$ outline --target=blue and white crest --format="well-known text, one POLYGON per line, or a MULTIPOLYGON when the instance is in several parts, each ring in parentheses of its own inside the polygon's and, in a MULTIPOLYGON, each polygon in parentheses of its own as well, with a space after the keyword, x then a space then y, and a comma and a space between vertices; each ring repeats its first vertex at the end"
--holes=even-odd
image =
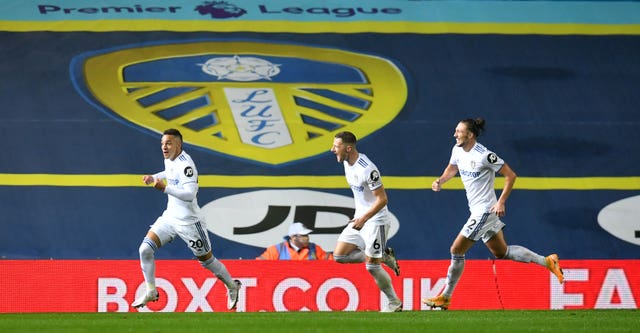
POLYGON ((311 157, 328 151, 334 135, 339 131, 350 130, 359 138, 363 138, 392 121, 401 110, 407 100, 407 85, 401 71, 389 60, 375 56, 328 48, 261 42, 229 40, 225 41, 203 41, 132 47, 88 53, 74 58, 72 69, 76 85, 83 96, 105 113, 127 124, 136 126, 148 133, 160 133, 167 128, 177 128, 184 134, 185 142, 210 151, 269 165, 279 165, 311 157))
POLYGON ((254 57, 241 57, 237 56, 231 57, 218 57, 207 60, 202 66, 202 71, 210 75, 216 76, 218 80, 225 79, 236 81, 256 81, 262 79, 270 80, 271 77, 276 75, 280 72, 279 65, 276 65, 266 60, 254 57))

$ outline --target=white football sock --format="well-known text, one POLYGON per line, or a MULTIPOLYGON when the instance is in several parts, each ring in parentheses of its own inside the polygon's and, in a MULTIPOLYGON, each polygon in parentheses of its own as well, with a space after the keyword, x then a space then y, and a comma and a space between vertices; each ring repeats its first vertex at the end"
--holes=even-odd
POLYGON ((226 285, 228 289, 232 289, 236 288, 235 282, 231 277, 225 265, 216 258, 212 256, 212 257, 205 261, 200 261, 202 266, 210 271, 217 277, 226 285))
POLYGON ((357 248, 354 250, 346 255, 334 255, 334 259, 336 262, 343 263, 360 263, 365 262, 365 256, 363 252, 359 249, 357 248))
POLYGON ((512 245, 507 247, 507 252, 504 257, 504 259, 508 259, 520 262, 524 262, 526 263, 533 262, 546 267, 545 259, 546 258, 524 247, 517 245, 512 245))
POLYGON ((465 262, 465 255, 453 255, 452 253, 452 257, 448 271, 445 288, 442 294, 449 298, 451 297, 456 286, 464 270, 465 262))
POLYGON ((390 275, 382 268, 380 264, 367 263, 366 266, 367 271, 372 275, 375 281, 379 288, 387 297, 389 301, 395 303, 400 301, 396 294, 392 284, 390 275))
POLYGON ((149 238, 145 237, 139 248, 140 261, 143 274, 147 287, 147 291, 154 290, 156 289, 155 282, 155 262, 154 253, 157 247, 154 241, 149 238))

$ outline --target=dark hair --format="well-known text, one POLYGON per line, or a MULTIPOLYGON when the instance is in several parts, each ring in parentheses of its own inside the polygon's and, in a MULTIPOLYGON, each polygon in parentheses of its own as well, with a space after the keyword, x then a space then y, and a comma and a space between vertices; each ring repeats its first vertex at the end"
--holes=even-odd
POLYGON ((183 140, 181 133, 176 129, 171 128, 166 130, 163 133, 163 135, 171 135, 176 137, 180 139, 180 142, 184 141, 183 140))
POLYGON ((471 119, 472 118, 468 118, 466 119, 460 121, 460 122, 465 124, 466 125, 468 130, 475 134, 475 138, 479 137, 482 132, 484 132, 485 119, 481 118, 471 119))
POLYGON ((355 145, 357 141, 356 136, 352 133, 347 131, 343 131, 336 134, 335 137, 340 139, 346 144, 350 144, 355 145))

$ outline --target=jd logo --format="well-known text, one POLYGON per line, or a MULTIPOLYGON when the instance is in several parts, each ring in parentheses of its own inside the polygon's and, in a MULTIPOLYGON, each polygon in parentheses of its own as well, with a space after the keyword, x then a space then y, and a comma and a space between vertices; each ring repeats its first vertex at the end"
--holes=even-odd
POLYGON ((407 96, 407 86, 401 71, 389 60, 375 56, 334 49, 295 45, 230 40, 226 41, 205 41, 143 46, 87 53, 74 57, 71 68, 75 85, 83 96, 102 111, 115 118, 155 136, 167 128, 178 128, 183 134, 187 143, 215 152, 270 165, 277 165, 307 158, 328 151, 333 135, 339 131, 350 130, 359 138, 365 137, 393 120, 405 104, 407 96))
MULTIPOLYGON (((312 241, 329 250, 334 249, 339 234, 353 216, 354 211, 354 201, 352 197, 309 190, 261 190, 224 197, 208 203, 201 208, 209 231, 218 236, 237 242, 258 247, 267 247, 282 241, 283 236, 287 235, 289 226, 295 222, 301 222, 313 230, 312 241)), ((399 220, 389 211, 389 218, 391 225, 388 238, 393 237, 399 229, 399 220)))
POLYGON ((601 227, 612 235, 631 244, 640 245, 640 221, 638 217, 640 214, 640 195, 622 199, 609 204, 600 211, 597 217, 598 222, 601 227))

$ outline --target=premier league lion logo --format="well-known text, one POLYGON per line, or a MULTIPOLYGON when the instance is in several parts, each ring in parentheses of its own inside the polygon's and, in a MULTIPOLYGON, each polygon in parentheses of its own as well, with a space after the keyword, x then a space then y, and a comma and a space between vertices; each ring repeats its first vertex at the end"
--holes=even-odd
POLYGON ((245 10, 227 2, 228 1, 206 1, 201 5, 197 6, 195 10, 199 12, 201 15, 205 15, 209 14, 213 18, 223 19, 228 18, 238 17, 243 15, 247 13, 245 10))

